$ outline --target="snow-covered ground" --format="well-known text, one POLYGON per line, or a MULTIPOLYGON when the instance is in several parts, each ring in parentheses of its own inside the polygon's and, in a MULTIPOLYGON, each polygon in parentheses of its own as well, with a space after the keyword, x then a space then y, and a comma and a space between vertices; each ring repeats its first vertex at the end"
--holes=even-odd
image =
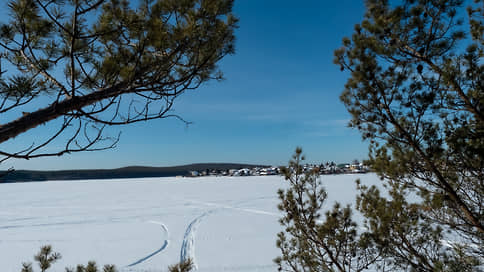
MULTIPOLYGON (((277 189, 285 186, 284 178, 277 176, 262 177, 211 177, 189 178, 157 178, 110 180, 34 182, 28 183, 0 184, 0 266, 4 272, 19 272, 23 261, 33 261, 33 256, 42 245, 51 244, 54 249, 62 254, 62 258, 50 271, 64 271, 64 267, 95 260, 99 264, 114 264, 122 271, 166 271, 168 266, 188 257, 194 259, 199 271, 277 271, 272 261, 280 253, 275 245, 276 235, 280 230, 277 189)), ((332 202, 353 203, 356 192, 354 182, 358 177, 364 184, 375 184, 380 182, 374 174, 323 176, 323 182, 329 194, 328 207, 332 202)))

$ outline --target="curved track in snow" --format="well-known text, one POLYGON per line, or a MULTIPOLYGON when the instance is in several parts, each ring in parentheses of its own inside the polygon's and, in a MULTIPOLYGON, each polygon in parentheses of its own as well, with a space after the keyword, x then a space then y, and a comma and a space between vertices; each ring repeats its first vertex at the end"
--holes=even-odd
POLYGON ((203 213, 191 221, 186 230, 184 236, 182 243, 180 254, 180 263, 190 259, 192 260, 194 266, 194 270, 198 270, 198 265, 196 261, 195 254, 195 240, 198 228, 202 220, 209 215, 215 212, 222 210, 236 210, 251 213, 272 216, 279 216, 279 214, 264 211, 260 210, 243 208, 238 207, 239 205, 256 200, 262 199, 266 199, 266 196, 261 198, 257 198, 241 201, 235 204, 235 206, 225 205, 216 203, 196 201, 191 200, 191 202, 208 206, 217 207, 203 213))
POLYGON ((157 254, 161 252, 167 248, 169 244, 169 233, 168 229, 165 224, 155 221, 149 221, 148 223, 159 225, 160 225, 164 232, 166 236, 166 238, 162 245, 159 249, 148 255, 128 265, 127 266, 127 267, 131 267, 139 264, 147 260, 157 254))
POLYGON ((180 254, 180 263, 190 259, 192 260, 194 266, 194 270, 197 270, 198 268, 195 257, 195 240, 198 227, 203 218, 213 213, 219 209, 214 209, 206 212, 197 217, 191 221, 186 230, 184 236, 182 243, 180 254))

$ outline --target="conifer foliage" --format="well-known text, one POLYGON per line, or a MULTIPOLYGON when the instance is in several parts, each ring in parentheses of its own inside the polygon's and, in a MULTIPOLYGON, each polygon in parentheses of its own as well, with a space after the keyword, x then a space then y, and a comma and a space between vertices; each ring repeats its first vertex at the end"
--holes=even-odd
POLYGON ((124 125, 161 118, 178 117, 171 112, 175 99, 186 91, 196 89, 202 84, 210 80, 219 80, 223 76, 216 63, 223 57, 234 52, 234 30, 238 21, 232 13, 233 0, 142 0, 138 1, 118 0, 14 0, 7 2, 9 18, 0 21, 0 113, 1 117, 0 130, 0 162, 11 157, 26 159, 47 156, 58 156, 69 152, 99 150, 114 147, 120 136, 105 132, 108 126, 124 125), (24 148, 11 144, 17 136, 46 123, 51 133, 44 137, 39 137, 26 143, 24 148))
MULTIPOLYGON (((40 251, 34 256, 34 260, 35 260, 39 267, 41 272, 45 272, 51 268, 53 264, 61 258, 61 254, 53 251, 51 245, 47 245, 41 247, 40 251)), ((116 272, 118 271, 114 265, 104 265, 101 270, 94 261, 89 261, 87 265, 83 265, 79 264, 74 268, 65 268, 65 272, 116 272)), ((190 259, 182 262, 168 267, 168 272, 189 272, 193 270, 194 266, 193 261, 190 259)), ((33 267, 32 263, 26 262, 22 264, 21 272, 34 272, 35 270, 33 267)))
POLYGON ((169 272, 189 272, 193 270, 195 266, 194 265, 193 261, 190 259, 189 259, 174 265, 169 266, 168 269, 169 272))
POLYGON ((481 271, 484 260, 484 148, 484 1, 438 0, 407 0, 403 1, 367 0, 364 20, 356 26, 352 36, 343 40, 343 46, 335 51, 335 62, 350 75, 341 98, 352 116, 350 125, 360 131, 364 139, 370 143, 369 163, 381 178, 384 186, 370 187, 357 183, 358 191, 355 208, 365 217, 358 228, 351 220, 351 209, 337 206, 322 219, 319 213, 325 198, 318 190, 317 177, 310 173, 300 173, 292 161, 286 175, 290 181, 289 190, 280 194, 285 232, 280 234, 278 243, 283 255, 276 260, 282 271, 361 271, 367 268, 374 271, 481 271))
MULTIPOLYGON (((41 272, 45 272, 51 268, 53 264, 61 258, 61 254, 53 251, 51 245, 45 245, 47 246, 42 246, 38 254, 35 255, 34 258, 39 267, 41 272)), ((65 271, 68 272, 101 272, 98 267, 94 261, 90 261, 86 266, 82 265, 77 265, 76 268, 66 268, 65 271)), ((35 270, 32 265, 32 263, 23 263, 21 272, 34 272, 35 270)), ((102 272, 115 272, 117 271, 114 265, 105 265, 102 270, 102 272)))
POLYGON ((349 206, 343 207, 337 202, 332 209, 321 215, 327 196, 319 178, 319 169, 304 170, 303 165, 304 157, 302 153, 302 149, 298 148, 295 153, 287 168, 282 168, 282 172, 289 184, 289 188, 285 190, 279 190, 278 194, 281 201, 278 207, 285 215, 279 220, 285 230, 278 234, 277 245, 283 255, 274 259, 280 271, 362 271, 369 265, 377 261, 378 257, 369 240, 363 236, 358 241, 356 224, 352 219, 352 211, 349 206))

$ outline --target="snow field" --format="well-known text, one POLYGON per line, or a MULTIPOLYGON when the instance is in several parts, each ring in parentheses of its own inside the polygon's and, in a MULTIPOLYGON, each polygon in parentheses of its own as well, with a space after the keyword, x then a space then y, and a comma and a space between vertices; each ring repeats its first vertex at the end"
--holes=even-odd
MULTIPOLYGON (((283 178, 279 176, 261 177, 211 177, 189 178, 161 178, 73 181, 61 181, 0 184, 0 266, 7 272, 19 272, 23 261, 33 262, 33 256, 42 245, 51 244, 54 250, 62 253, 62 258, 50 271, 64 271, 64 267, 84 264, 93 259, 99 264, 114 264, 122 271, 158 272, 167 270, 168 265, 190 258, 194 260, 198 271, 278 271, 272 261, 280 252, 275 246, 276 234, 280 231, 277 190, 286 186, 283 178)), ((373 174, 323 176, 323 183, 329 195, 327 207, 331 207, 335 200, 345 203, 353 203, 356 193, 354 181, 358 178, 365 184, 377 184, 380 180, 373 174)))

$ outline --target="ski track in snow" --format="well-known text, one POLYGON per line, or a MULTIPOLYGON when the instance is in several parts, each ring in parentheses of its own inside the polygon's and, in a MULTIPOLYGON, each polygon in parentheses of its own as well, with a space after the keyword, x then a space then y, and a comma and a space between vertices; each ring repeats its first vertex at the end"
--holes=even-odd
POLYGON ((220 209, 214 209, 206 212, 197 217, 191 221, 186 230, 182 243, 180 254, 180 262, 183 262, 189 259, 193 260, 192 261, 194 266, 194 270, 198 270, 198 266, 196 262, 195 255, 195 239, 198 227, 203 218, 215 212, 220 209))
MULTIPOLYGON (((203 204, 201 205, 216 207, 216 208, 205 212, 197 217, 191 221, 186 230, 184 236, 182 243, 180 254, 180 263, 190 259, 192 260, 194 266, 194 270, 198 270, 198 266, 195 257, 195 240, 198 227, 203 219, 209 215, 218 211, 226 209, 231 210, 236 210, 251 213, 278 217, 281 215, 274 213, 260 210, 252 209, 242 208, 235 206, 225 205, 214 203, 191 200, 190 202, 197 204, 203 204)), ((258 198, 239 202, 235 205, 241 205, 247 202, 259 199, 266 199, 264 198, 258 198)))
POLYGON ((209 202, 205 202, 192 200, 190 202, 207 206, 216 207, 220 209, 225 209, 241 211, 250 213, 279 217, 282 215, 278 213, 269 212, 261 210, 247 208, 243 208, 237 207, 239 205, 241 205, 249 202, 249 204, 252 200, 243 201, 236 203, 236 206, 232 206, 228 205, 221 204, 209 202))
POLYGON ((160 225, 164 232, 166 236, 166 238, 164 242, 160 248, 152 253, 140 259, 139 260, 128 265, 125 267, 131 267, 139 264, 147 260, 157 254, 161 252, 167 248, 169 244, 169 233, 168 229, 165 224, 161 223, 163 222, 153 221, 148 221, 148 223, 159 225, 160 225))

